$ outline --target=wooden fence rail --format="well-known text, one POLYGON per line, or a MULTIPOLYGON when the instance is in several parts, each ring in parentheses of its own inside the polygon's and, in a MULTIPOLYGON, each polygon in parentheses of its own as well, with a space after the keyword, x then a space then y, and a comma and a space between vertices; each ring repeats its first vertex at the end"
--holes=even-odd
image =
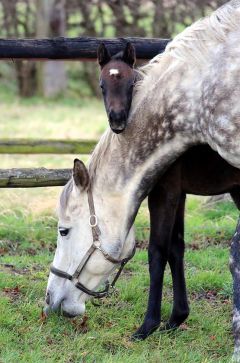
POLYGON ((150 59, 162 52, 163 52, 170 39, 146 38, 131 37, 125 38, 112 38, 108 39, 104 38, 96 38, 86 37, 70 38, 58 37, 60 38, 42 39, 0 39, 0 59, 20 59, 43 60, 61 60, 95 60, 97 56, 97 49, 100 43, 104 41, 112 55, 122 50, 126 43, 129 41, 135 46, 137 59, 150 59))
MULTIPOLYGON (((100 43, 104 42, 112 55, 123 49, 127 42, 131 42, 135 46, 137 59, 150 59, 163 51, 168 43, 169 39, 143 38, 115 38, 110 39, 83 37, 81 38, 64 38, 42 39, 0 39, 0 59, 12 59, 47 60, 95 60, 97 56, 97 49, 100 43)), ((0 154, 89 154, 97 142, 93 140, 80 140, 76 141, 66 140, 54 140, 0 139, 0 154)), ((69 169, 51 169, 39 168, 37 169, 0 169, 0 188, 23 188, 34 187, 61 186, 65 184, 71 176, 72 171, 69 169)))
POLYGON ((61 186, 65 185, 70 178, 72 174, 72 169, 55 169, 35 168, 31 169, 25 168, 27 169, 0 169, 0 188, 21 188, 40 187, 57 186, 61 186))
POLYGON ((90 154, 95 146, 97 142, 96 140, 50 140, 12 139, 0 139, 0 154, 90 154))

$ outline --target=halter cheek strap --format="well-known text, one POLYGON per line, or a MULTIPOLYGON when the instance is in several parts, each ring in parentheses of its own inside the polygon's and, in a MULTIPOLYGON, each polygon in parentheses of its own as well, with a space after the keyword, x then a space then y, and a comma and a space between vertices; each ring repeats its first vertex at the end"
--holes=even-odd
POLYGON ((88 195, 88 202, 90 214, 89 221, 89 225, 91 226, 93 241, 94 242, 98 241, 100 236, 101 232, 98 226, 98 220, 95 212, 95 208, 94 204, 93 197, 90 187, 89 187, 87 195, 88 195))
POLYGON ((90 187, 88 190, 88 200, 90 215, 89 220, 89 224, 91 228, 92 232, 92 236, 93 242, 91 246, 84 256, 82 260, 73 274, 73 276, 63 271, 58 269, 52 265, 50 267, 50 271, 58 277, 67 279, 73 282, 76 288, 87 294, 96 298, 102 298, 109 295, 110 289, 114 287, 126 263, 134 256, 135 252, 135 246, 130 256, 124 259, 120 260, 115 259, 104 250, 101 246, 99 239, 101 232, 98 226, 98 220, 95 211, 93 197, 90 187), (89 289, 82 284, 78 280, 80 275, 83 269, 92 255, 96 249, 100 251, 106 260, 114 264, 120 264, 120 267, 118 271, 111 284, 108 282, 106 282, 104 290, 100 291, 94 291, 89 289))

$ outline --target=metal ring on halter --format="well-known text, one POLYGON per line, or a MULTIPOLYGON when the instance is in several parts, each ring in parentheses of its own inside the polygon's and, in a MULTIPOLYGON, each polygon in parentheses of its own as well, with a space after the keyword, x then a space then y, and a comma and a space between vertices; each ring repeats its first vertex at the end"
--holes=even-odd
POLYGON ((89 225, 92 227, 96 227, 98 224, 98 220, 96 215, 95 214, 91 214, 93 215, 90 215, 89 220, 89 225), (91 222, 91 219, 94 218, 94 223, 91 222))

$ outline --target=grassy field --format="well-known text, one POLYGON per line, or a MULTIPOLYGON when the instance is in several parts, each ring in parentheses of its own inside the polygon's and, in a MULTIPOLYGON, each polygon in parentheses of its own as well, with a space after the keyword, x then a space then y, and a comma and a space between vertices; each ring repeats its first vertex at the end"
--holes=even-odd
MULTIPOLYGON (((117 285, 117 294, 103 301, 99 308, 87 303, 87 317, 70 320, 54 315, 45 320, 41 316, 49 266, 54 254, 56 235, 56 219, 54 211, 60 188, 45 188, 33 190, 0 190, 0 319, 0 363, 7 363, 68 363, 85 362, 178 363, 229 362, 233 349, 233 341, 231 332, 232 287, 228 264, 229 242, 237 221, 238 213, 233 205, 227 201, 211 208, 205 206, 202 198, 192 197, 188 198, 186 221, 186 272, 191 312, 189 319, 178 331, 168 334, 157 332, 144 342, 131 342, 129 338, 142 321, 146 307, 149 282, 147 263, 147 253, 144 248, 148 235, 149 224, 146 203, 140 209, 136 222, 137 239, 143 242, 134 259, 127 265, 126 270, 117 285)), ((62 99, 51 101, 36 99, 21 101, 6 91, 1 97, 0 133, 1 137, 58 138, 98 138, 106 126, 106 119, 101 102, 87 99, 79 100, 62 99)), ((58 156, 51 155, 27 156, 0 155, 1 168, 20 167, 71 167, 74 155, 58 156)), ((164 285, 163 312, 163 321, 167 320, 171 310, 172 295, 170 273, 167 269, 164 285)))

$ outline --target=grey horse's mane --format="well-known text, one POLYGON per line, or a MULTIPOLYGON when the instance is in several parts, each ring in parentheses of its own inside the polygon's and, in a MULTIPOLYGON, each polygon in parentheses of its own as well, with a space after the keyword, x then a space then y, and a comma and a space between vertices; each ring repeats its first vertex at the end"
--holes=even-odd
POLYGON ((69 197, 73 189, 73 179, 72 177, 64 187, 62 191, 60 196, 59 203, 57 211, 58 211, 58 215, 66 219, 66 212, 68 204, 69 197))
MULTIPOLYGON (((100 139, 93 152, 91 156, 88 164, 88 168, 91 184, 93 185, 96 173, 100 163, 105 161, 105 155, 112 141, 117 135, 111 132, 107 129, 100 139)), ((73 178, 72 177, 64 187, 61 193, 59 201, 58 210, 58 214, 64 218, 66 218, 66 212, 68 205, 68 201, 71 194, 73 190, 74 184, 73 178)))
POLYGON ((218 9, 209 16, 199 20, 191 26, 185 29, 182 33, 175 37, 173 41, 167 46, 166 51, 170 53, 174 58, 185 61, 191 61, 196 62, 199 66, 199 63, 205 63, 208 57, 209 48, 219 44, 225 42, 229 34, 239 29, 240 11, 240 0, 232 0, 218 9))
POLYGON ((113 143, 118 139, 118 135, 117 135, 110 130, 110 128, 109 127, 101 137, 93 152, 89 161, 88 166, 91 184, 92 183, 93 185, 97 170, 102 162, 106 162, 106 160, 105 156, 108 152, 108 151, 112 144, 113 143))

